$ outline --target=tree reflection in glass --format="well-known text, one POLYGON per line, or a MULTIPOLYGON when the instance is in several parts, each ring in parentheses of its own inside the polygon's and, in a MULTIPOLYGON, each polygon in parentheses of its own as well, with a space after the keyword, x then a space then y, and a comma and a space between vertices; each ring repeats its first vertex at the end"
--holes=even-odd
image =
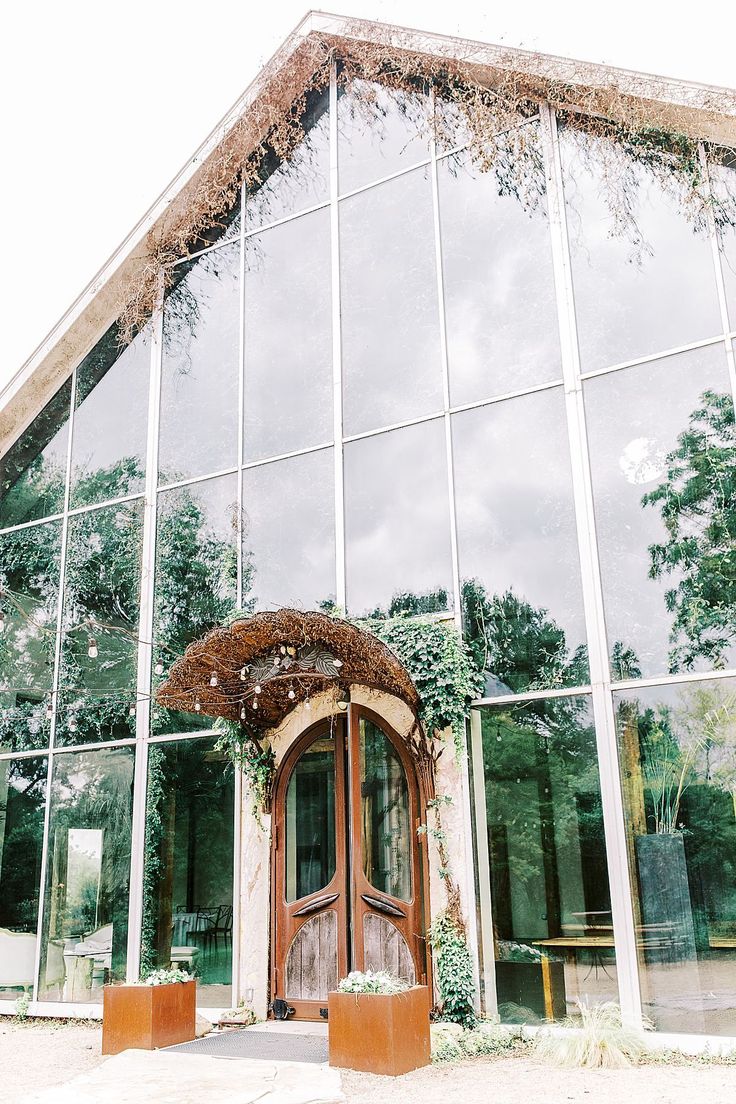
POLYGON ((197 1003, 201 1006, 227 1008, 232 1002, 234 796, 233 766, 226 756, 213 750, 213 740, 205 738, 152 745, 149 750, 143 890, 141 973, 178 964, 198 977, 197 1003))
POLYGON ((595 1003, 618 999, 612 920, 595 736, 589 698, 571 697, 500 707, 485 707, 480 711, 493 908, 497 990, 501 1019, 508 1022, 537 1022, 574 1013, 576 1002, 595 1003))
POLYGON ((68 380, 60 389, 26 430, 0 460, 0 527, 8 527, 61 512, 64 502, 72 380, 68 380))
POLYGON ((102 1003, 102 986, 109 981, 124 979, 126 971, 134 749, 127 747, 57 755, 52 780, 46 887, 38 999, 45 1001, 62 1000, 75 1003, 102 1003))
POLYGON ((38 910, 46 792, 47 759, 40 758, 0 759, 0 1000, 17 998, 22 992, 30 992, 34 983, 38 910))
POLYGON ((729 679, 619 693, 615 695, 620 760, 627 822, 627 836, 644 1011, 659 1030, 732 1035, 736 1029, 736 701, 736 681, 729 679))

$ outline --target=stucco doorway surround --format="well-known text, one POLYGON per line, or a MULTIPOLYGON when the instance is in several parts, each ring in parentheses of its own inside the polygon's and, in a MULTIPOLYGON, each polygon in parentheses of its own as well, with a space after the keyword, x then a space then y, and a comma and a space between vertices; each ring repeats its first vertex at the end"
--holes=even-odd
POLYGON ((354 703, 345 714, 332 715, 310 726, 295 741, 281 763, 275 785, 272 809, 271 997, 295 1019, 318 1019, 326 1014, 328 993, 350 969, 386 970, 411 984, 427 980, 424 856, 416 832, 424 817, 424 803, 413 760, 396 732, 379 715, 354 703))

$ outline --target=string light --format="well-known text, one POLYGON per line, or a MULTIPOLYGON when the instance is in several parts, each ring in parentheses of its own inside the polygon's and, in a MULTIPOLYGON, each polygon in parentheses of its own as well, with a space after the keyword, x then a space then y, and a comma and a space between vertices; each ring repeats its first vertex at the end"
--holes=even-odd
POLYGON ((240 680, 244 682, 245 681, 246 681, 247 674, 246 667, 242 667, 240 671, 240 680))
POLYGON ((75 732, 78 728, 76 717, 73 715, 71 715, 68 722, 68 730, 71 732, 75 732))
POLYGON ((241 721, 245 721, 247 717, 246 708, 245 710, 245 705, 243 704, 240 711, 240 719, 241 721))
POLYGON ((258 708, 258 702, 256 698, 255 697, 252 703, 252 708, 255 710, 259 709, 258 708))
POLYGON ((98 646, 97 642, 94 636, 90 636, 88 641, 88 645, 87 654, 90 659, 96 659, 99 653, 98 646))
POLYGON ((201 710, 201 703, 199 698, 198 695, 195 699, 194 708, 196 712, 200 712, 201 710))
POLYGON ((159 659, 156 664, 154 669, 157 676, 161 676, 163 674, 164 668, 163 662, 159 659))
POLYGON ((209 685, 214 688, 218 686, 218 677, 216 671, 213 671, 209 681, 209 685))
POLYGON ((262 693, 262 688, 260 684, 256 684, 254 688, 254 691, 257 695, 262 693))
POLYGON ((130 717, 135 717, 137 709, 136 703, 130 703, 128 712, 130 717))
POLYGON ((294 690, 291 686, 288 692, 288 697, 290 700, 294 700, 296 695, 294 690))
POLYGON ((53 716, 53 707, 52 702, 48 702, 46 709, 46 719, 51 720, 53 716))

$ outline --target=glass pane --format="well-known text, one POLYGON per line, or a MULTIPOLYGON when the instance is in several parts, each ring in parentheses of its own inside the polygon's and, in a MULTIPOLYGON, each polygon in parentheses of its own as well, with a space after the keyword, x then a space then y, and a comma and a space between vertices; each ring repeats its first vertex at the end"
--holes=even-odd
POLYGON ((12 1000, 31 990, 34 982, 36 945, 46 793, 47 759, 39 757, 14 760, 0 760, 0 1000, 12 1000))
POLYGON ((149 331, 142 332, 124 349, 117 344, 117 330, 113 326, 78 368, 71 469, 71 502, 73 506, 93 504, 143 490, 145 481, 148 393, 151 352, 149 331))
POLYGON ((83 687, 100 692, 135 687, 137 658, 143 516, 143 501, 134 501, 76 515, 69 519, 64 602, 61 685, 65 687, 83 687))
POLYGON ((445 446, 444 422, 437 420, 346 444, 345 453, 347 608, 352 615, 396 613, 402 610, 415 613, 442 611, 452 607, 450 527, 445 446))
MULTIPOLYGON (((187 645, 230 617, 237 605, 238 488, 236 475, 231 475, 160 493, 158 503, 154 616, 154 665, 161 664, 161 675, 154 674, 154 684, 162 681, 175 659, 183 653, 187 645)), ((152 714, 153 733, 177 732, 212 726, 212 719, 191 713, 175 713, 154 704, 152 714)))
POLYGON ((313 742, 298 760, 289 779, 285 805, 285 890, 287 903, 291 903, 327 887, 336 872, 335 809, 335 749, 332 734, 326 734, 313 742))
POLYGON ((137 698, 135 681, 132 681, 129 689, 117 694, 64 690, 60 691, 57 701, 57 714, 55 736, 55 746, 72 746, 115 741, 134 738, 136 734, 136 702, 137 698))
POLYGON ((431 123, 428 96, 418 93, 408 94, 404 91, 391 89, 374 82, 354 80, 346 87, 338 86, 338 141, 339 189, 342 194, 429 158, 431 123))
POLYGON ((159 469, 161 482, 173 482, 233 467, 237 464, 240 304, 239 245, 232 245, 211 252, 194 261, 176 267, 179 283, 167 296, 164 312, 164 342, 162 366, 159 469))
POLYGON ((628 857, 633 891, 643 1010, 660 1031, 736 1035, 736 707, 736 679, 654 688, 614 695, 627 824, 628 857))
POLYGON ((12 688, 50 690, 52 685, 60 564, 61 522, 53 522, 45 525, 33 526, 0 536, 0 608, 4 618, 4 629, 0 636, 0 689, 12 688))
POLYGON ((306 136, 286 161, 282 161, 271 151, 261 166, 262 185, 250 189, 246 204, 246 232, 255 229, 329 199, 329 92, 325 91, 315 96, 302 121, 306 136))
POLYGON ((104 984, 125 979, 126 969, 134 757, 134 749, 125 747, 59 755, 53 761, 46 887, 39 985, 39 1000, 101 1004, 104 984))
POLYGON ((152 744, 149 749, 146 830, 143 882, 143 920, 141 954, 141 975, 158 968, 179 967, 197 976, 197 1005, 205 1007, 230 1008, 232 1002, 234 795, 233 766, 225 756, 214 751, 212 739, 198 739, 169 744, 152 744))
POLYGON ((244 434, 245 460, 286 453, 333 439, 330 218, 328 210, 320 210, 248 239, 246 243, 244 434))
POLYGON ((345 434, 353 434, 419 417, 443 409, 435 250, 429 169, 420 169, 340 203, 340 246, 344 424, 345 434))
MULTIPOLYGON (((536 195, 520 197, 511 190, 503 191, 496 173, 475 167, 468 152, 441 160, 438 164, 443 269, 451 402, 458 405, 514 391, 559 378, 562 374, 550 240, 545 198, 536 195)), ((533 142, 537 130, 527 127, 528 141, 533 142)))
POLYGON ((627 678, 730 665, 736 655, 736 586, 732 564, 736 524, 733 506, 735 440, 733 407, 723 347, 717 345, 585 381, 585 392, 598 536, 608 633, 615 678, 627 678))
POLYGON ((0 752, 36 750, 48 747, 50 741, 51 695, 35 691, 14 690, 7 692, 0 691, 0 752))
POLYGON ((499 1011, 502 1021, 533 1023, 578 1014, 579 1005, 619 1000, 596 742, 589 698, 571 697, 480 710, 496 961, 495 966, 499 1011))
POLYGON ((716 335, 722 331, 710 242, 705 234, 696 231, 686 215, 684 196, 676 191, 675 182, 666 192, 657 179, 613 142, 566 129, 561 139, 579 342, 584 372, 716 335))
POLYGON ((412 838, 408 785, 405 771, 398 753, 384 732, 371 722, 361 718, 360 731, 361 828, 364 872, 366 879, 376 890, 404 901, 410 901, 412 897, 412 838))
POLYGON ((8 527, 61 512, 64 502, 71 395, 71 379, 61 388, 10 449, 0 460, 0 527, 8 527))
POLYGON ((277 609, 285 606, 312 609, 335 601, 334 455, 332 448, 249 469, 243 472, 244 531, 243 544, 243 584, 244 606, 250 610, 277 609))
POLYGON ((563 390, 554 389, 454 415, 452 421, 455 464, 455 494, 465 634, 485 670, 487 695, 587 684, 589 677, 584 616, 563 390))

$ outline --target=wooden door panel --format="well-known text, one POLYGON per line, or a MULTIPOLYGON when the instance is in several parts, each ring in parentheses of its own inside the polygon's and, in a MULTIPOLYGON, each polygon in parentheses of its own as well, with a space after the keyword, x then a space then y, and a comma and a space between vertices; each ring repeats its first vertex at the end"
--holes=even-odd
POLYGON ((333 908, 308 918, 298 930, 293 939, 287 955, 285 970, 285 992, 287 1001, 318 1001, 322 1005, 326 1004, 328 991, 335 989, 338 981, 338 914, 333 908))
POLYGON ((416 982, 416 971, 414 957, 401 931, 389 920, 372 912, 366 912, 363 917, 364 957, 364 966, 365 970, 386 971, 412 985, 416 982))

